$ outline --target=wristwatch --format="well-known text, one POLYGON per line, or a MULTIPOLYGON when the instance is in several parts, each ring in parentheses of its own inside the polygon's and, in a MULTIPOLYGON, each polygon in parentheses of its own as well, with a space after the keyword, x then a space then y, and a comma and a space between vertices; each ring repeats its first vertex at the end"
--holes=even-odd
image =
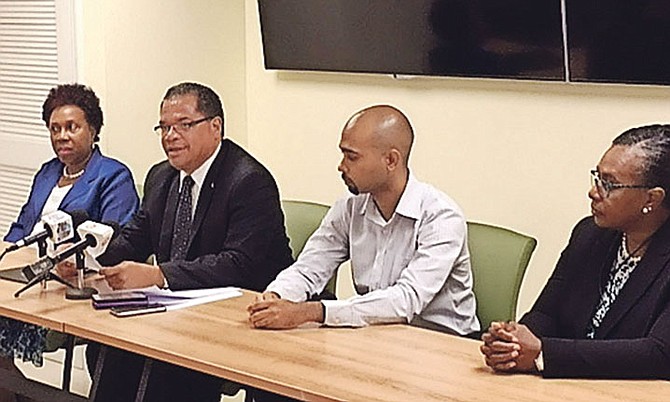
POLYGON ((543 354, 541 350, 539 354, 534 360, 535 367, 538 372, 541 373, 542 373, 544 369, 544 365, 543 354))

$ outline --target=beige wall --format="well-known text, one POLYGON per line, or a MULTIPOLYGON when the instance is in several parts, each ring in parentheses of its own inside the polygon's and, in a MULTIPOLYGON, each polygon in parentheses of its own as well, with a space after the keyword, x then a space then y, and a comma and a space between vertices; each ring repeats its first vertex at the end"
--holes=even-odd
POLYGON ((246 0, 246 22, 247 122, 250 148, 275 173, 284 197, 313 200, 330 203, 346 192, 336 170, 339 157, 337 146, 339 133, 346 119, 355 111, 369 104, 391 103, 406 111, 414 125, 417 134, 411 165, 417 178, 432 183, 452 196, 461 206, 469 219, 502 225, 533 235, 539 243, 522 288, 519 312, 527 311, 541 289, 577 220, 589 213, 588 189, 589 173, 616 134, 629 127, 657 121, 670 121, 670 89, 633 86, 571 85, 510 81, 422 78, 398 82, 387 76, 264 71, 257 8, 254 0, 246 0))
POLYGON ((108 122, 105 132, 108 152, 129 162, 138 178, 162 155, 149 129, 156 123, 158 102, 166 87, 175 82, 193 78, 212 85, 223 95, 228 113, 231 136, 243 144, 269 167, 279 182, 283 197, 331 203, 346 192, 336 170, 340 155, 336 146, 342 125, 352 112, 373 103, 391 103, 403 109, 413 121, 417 134, 412 159, 413 170, 419 179, 433 183, 457 200, 469 219, 507 226, 534 236, 540 241, 522 289, 520 311, 528 309, 548 277, 575 221, 589 213, 588 172, 596 163, 614 136, 626 128, 650 122, 670 121, 670 89, 656 87, 552 84, 509 81, 422 78, 400 82, 385 76, 264 71, 256 0, 139 1, 125 0, 87 0, 83 2, 83 20, 85 32, 83 72, 96 89, 102 88, 108 122))

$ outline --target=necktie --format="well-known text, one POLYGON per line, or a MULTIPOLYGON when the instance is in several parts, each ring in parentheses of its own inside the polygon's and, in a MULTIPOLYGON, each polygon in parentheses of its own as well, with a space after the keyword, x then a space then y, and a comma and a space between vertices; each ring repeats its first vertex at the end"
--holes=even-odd
POLYGON ((185 259, 190 236, 192 209, 192 189, 194 182, 190 176, 185 176, 180 193, 173 231, 170 259, 172 261, 185 259))

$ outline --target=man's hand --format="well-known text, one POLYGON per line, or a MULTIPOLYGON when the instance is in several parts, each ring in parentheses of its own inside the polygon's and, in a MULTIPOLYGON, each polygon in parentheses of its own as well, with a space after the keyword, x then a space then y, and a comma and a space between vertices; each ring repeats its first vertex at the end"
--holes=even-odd
MULTIPOLYGON (((282 298, 276 293, 274 292, 263 292, 263 293, 256 296, 255 301, 255 302, 259 302, 265 300, 278 300, 282 298)), ((252 304, 248 306, 248 309, 254 304, 253 302, 252 304)))
MULTIPOLYGON (((73 256, 57 264, 55 269, 57 274, 62 278, 71 278, 77 276, 77 271, 74 256, 73 256)), ((54 250, 58 253, 72 246, 72 243, 64 243, 66 244, 61 244, 54 250)))
POLYGON ((272 292, 265 292, 257 298, 255 302, 251 304, 246 308, 249 313, 249 322, 251 326, 256 328, 283 329, 295 328, 307 322, 323 322, 323 308, 321 302, 307 302, 297 303, 280 299, 278 295, 272 292))
POLYGON ((76 264, 68 259, 57 264, 55 269, 58 276, 65 279, 71 278, 76 276, 77 274, 76 264))
POLYGON ((115 266, 106 268, 102 268, 99 272, 105 279, 110 287, 115 290, 124 289, 140 288, 149 287, 155 285, 163 288, 165 279, 159 267, 153 265, 128 261, 125 261, 115 266))

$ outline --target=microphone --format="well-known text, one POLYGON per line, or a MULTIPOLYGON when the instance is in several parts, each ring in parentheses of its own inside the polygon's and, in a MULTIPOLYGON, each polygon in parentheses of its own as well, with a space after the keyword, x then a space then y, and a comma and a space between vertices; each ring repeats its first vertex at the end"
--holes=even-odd
POLYGON ((67 259, 76 253, 81 252, 88 247, 91 246, 95 247, 98 243, 94 235, 88 235, 78 242, 53 256, 46 256, 35 262, 27 266, 34 276, 42 274, 46 271, 50 270, 59 263, 67 259))
POLYGON ((90 253, 96 257, 104 252, 114 233, 114 229, 108 225, 88 220, 79 225, 77 231, 81 239, 80 241, 75 243, 71 246, 52 257, 47 257, 52 261, 53 265, 57 264, 65 260, 74 254, 85 251, 87 248, 91 248, 90 253))
POLYGON ((81 240, 73 244, 69 247, 52 256, 47 256, 28 266, 33 275, 37 275, 51 269, 57 264, 67 259, 75 254, 86 250, 92 257, 96 257, 103 253, 113 236, 115 231, 112 226, 88 220, 79 225, 77 232, 81 240))
POLYGON ((86 267, 93 270, 98 271, 101 267, 96 258, 105 252, 112 239, 117 236, 120 230, 120 226, 116 222, 98 223, 91 221, 86 221, 77 228, 77 232, 82 239, 89 237, 94 237, 96 244, 89 247, 84 250, 85 264, 86 267))
MULTIPOLYGON (((26 266, 23 270, 25 276, 30 279, 29 283, 22 289, 15 293, 15 297, 38 281, 51 277, 60 281, 69 286, 73 286, 49 272, 58 264, 76 254, 86 254, 85 251, 90 248, 91 259, 103 253, 113 236, 115 231, 113 227, 111 226, 91 221, 85 221, 78 226, 77 231, 81 239, 77 242, 53 256, 46 256, 32 264, 26 266)), ((75 288, 68 288, 66 292, 66 298, 71 299, 83 299, 88 298, 97 291, 92 288, 83 287, 83 268, 78 270, 78 286, 75 288)), ((79 264, 84 260, 78 259, 78 269, 84 266, 79 264)))
POLYGON ((34 234, 21 239, 14 244, 7 247, 5 252, 11 252, 35 243, 51 238, 55 245, 74 238, 74 229, 89 218, 86 211, 80 210, 74 211, 70 214, 58 210, 42 217, 42 220, 44 229, 34 234))
MULTIPOLYGON (((13 297, 18 297, 22 292, 31 287, 40 281, 50 279, 56 279, 69 286, 74 286, 66 282, 56 275, 53 275, 50 271, 59 263, 90 246, 94 246, 98 243, 94 236, 90 235, 52 257, 48 255, 29 265, 23 268, 23 274, 30 280, 26 285, 15 293, 13 297)), ((69 293, 66 290, 66 299, 69 293)), ((80 289, 75 290, 80 291, 80 289)))

